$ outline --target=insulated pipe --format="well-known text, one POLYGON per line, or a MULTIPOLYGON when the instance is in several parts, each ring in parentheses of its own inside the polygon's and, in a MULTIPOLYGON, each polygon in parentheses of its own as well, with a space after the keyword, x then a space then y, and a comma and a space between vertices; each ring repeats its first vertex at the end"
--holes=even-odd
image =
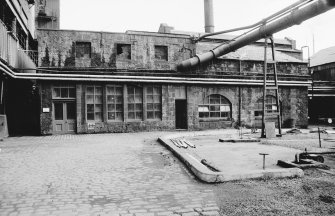
MULTIPOLYGON (((265 18, 258 22, 254 24, 242 27, 226 30, 217 32, 213 32, 206 34, 203 35, 196 39, 195 42, 197 42, 205 38, 210 36, 222 34, 232 32, 253 28, 265 23, 271 19, 272 19, 302 4, 303 3, 307 3, 307 1, 312 1, 310 0, 300 0, 300 1, 293 4, 277 12, 266 18, 265 18)), ((206 12, 205 13, 206 15, 206 12)))
POLYGON ((213 0, 204 0, 204 8, 205 26, 205 32, 208 33, 213 33, 214 31, 214 25, 213 8, 213 0))
POLYGON ((228 53, 261 39, 274 34, 275 33, 290 27, 294 25, 299 25, 304 21, 323 13, 335 7, 335 0, 320 0, 300 9, 292 11, 291 13, 286 16, 271 23, 263 25, 258 29, 228 44, 221 45, 216 48, 205 53, 184 61, 177 65, 177 70, 182 71, 187 69, 210 61, 217 57, 221 56, 228 53))

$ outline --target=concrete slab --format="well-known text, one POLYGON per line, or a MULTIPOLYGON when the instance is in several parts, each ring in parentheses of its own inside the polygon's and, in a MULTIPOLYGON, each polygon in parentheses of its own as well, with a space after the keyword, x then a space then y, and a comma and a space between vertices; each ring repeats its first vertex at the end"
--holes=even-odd
POLYGON ((160 137, 159 141, 176 155, 200 180, 210 183, 249 179, 270 178, 299 177, 303 177, 303 171, 298 168, 292 168, 284 169, 276 165, 278 160, 282 159, 286 160, 294 158, 294 155, 300 150, 270 145, 264 145, 256 143, 220 143, 217 136, 197 136, 195 132, 191 134, 183 134, 183 138, 187 137, 187 140, 196 145, 196 148, 180 148, 173 144, 171 140, 182 134, 160 137), (214 165, 221 171, 216 172, 211 169, 201 162, 204 159, 214 165), (266 169, 263 171, 263 157, 259 154, 260 152, 269 154, 266 159, 266 169))

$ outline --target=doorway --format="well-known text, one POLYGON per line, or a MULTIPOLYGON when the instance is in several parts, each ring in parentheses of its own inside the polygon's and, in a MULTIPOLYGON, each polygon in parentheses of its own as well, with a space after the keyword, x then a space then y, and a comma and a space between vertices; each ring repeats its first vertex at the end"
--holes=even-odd
POLYGON ((187 129, 187 100, 181 99, 183 100, 175 100, 175 113, 176 119, 176 129, 187 129))
POLYGON ((53 108, 54 112, 53 119, 53 130, 54 134, 62 134, 75 133, 76 131, 76 103, 73 101, 65 101, 67 102, 62 101, 58 101, 53 103, 53 108))

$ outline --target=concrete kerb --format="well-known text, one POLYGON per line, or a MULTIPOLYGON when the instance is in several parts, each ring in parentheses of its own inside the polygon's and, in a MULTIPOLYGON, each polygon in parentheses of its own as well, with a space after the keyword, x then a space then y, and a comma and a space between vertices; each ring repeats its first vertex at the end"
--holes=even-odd
POLYGON ((222 131, 201 131, 199 132, 186 132, 169 135, 158 138, 158 141, 167 148, 187 166, 189 170, 191 170, 196 177, 202 181, 209 183, 217 183, 231 181, 250 179, 265 179, 295 177, 303 177, 304 173, 302 169, 296 168, 269 169, 263 170, 254 170, 249 172, 245 172, 237 174, 233 174, 220 172, 215 172, 211 170, 203 164, 201 162, 202 158, 199 156, 190 154, 188 150, 181 148, 176 147, 172 142, 171 139, 186 137, 190 137, 208 135, 216 135, 223 134, 222 131))

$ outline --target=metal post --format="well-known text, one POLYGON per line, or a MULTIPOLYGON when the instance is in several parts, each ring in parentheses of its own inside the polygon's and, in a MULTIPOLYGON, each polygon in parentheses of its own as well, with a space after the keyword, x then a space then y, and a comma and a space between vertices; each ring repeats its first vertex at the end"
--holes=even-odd
POLYGON ((267 73, 267 49, 268 43, 267 45, 268 38, 265 38, 264 47, 264 66, 263 71, 264 75, 263 82, 263 98, 262 121, 262 128, 261 137, 264 138, 265 138, 265 112, 266 104, 265 106, 266 98, 266 91, 267 73))
POLYGON ((318 130, 319 140, 319 147, 322 148, 321 143, 321 137, 320 132, 320 128, 318 126, 318 130))

